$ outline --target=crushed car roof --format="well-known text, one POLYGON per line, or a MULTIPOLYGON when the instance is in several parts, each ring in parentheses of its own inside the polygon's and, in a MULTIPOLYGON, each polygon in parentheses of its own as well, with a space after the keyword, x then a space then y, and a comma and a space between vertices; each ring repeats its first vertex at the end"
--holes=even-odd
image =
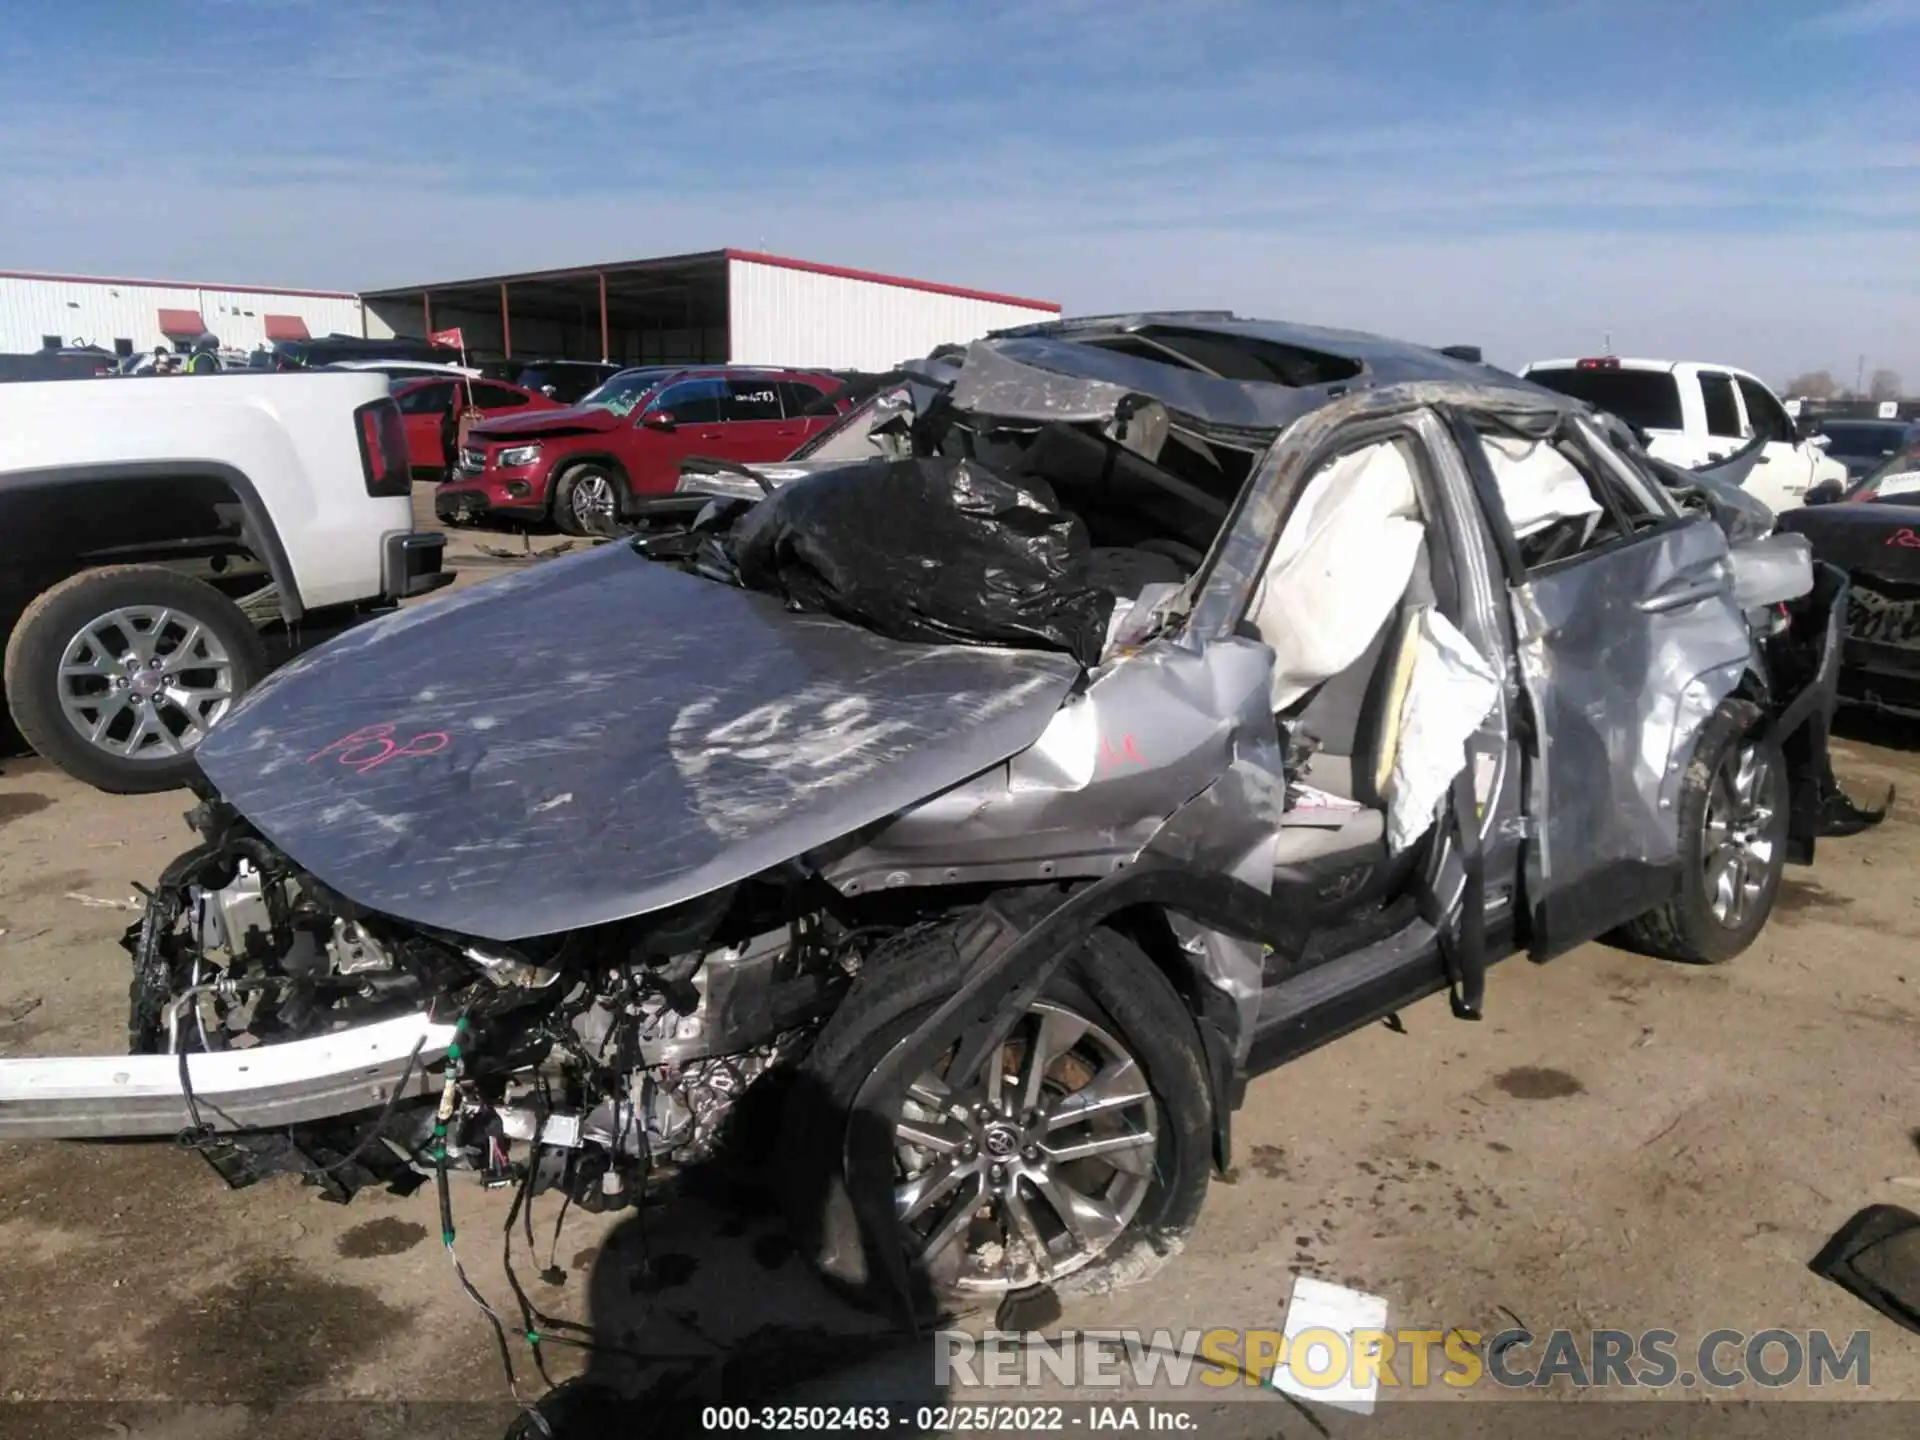
POLYGON ((1587 406, 1488 364, 1466 360, 1429 347, 1361 332, 1236 317, 1224 311, 1167 311, 1062 319, 994 332, 969 353, 969 366, 982 349, 1020 364, 1148 395, 1192 418, 1216 426, 1274 431, 1352 391, 1418 381, 1454 381, 1505 392, 1527 408, 1582 410, 1587 406))

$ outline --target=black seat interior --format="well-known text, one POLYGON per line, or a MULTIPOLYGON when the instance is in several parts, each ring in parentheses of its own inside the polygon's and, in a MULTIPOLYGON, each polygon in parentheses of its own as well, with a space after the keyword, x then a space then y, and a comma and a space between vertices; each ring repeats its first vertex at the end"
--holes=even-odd
POLYGON ((1176 541, 1203 556, 1229 512, 1234 488, 1222 478, 1218 495, 1110 441, 1068 425, 1051 423, 1040 430, 1022 456, 1021 470, 1045 480, 1062 504, 1083 518, 1095 547, 1133 548, 1150 541, 1176 541))

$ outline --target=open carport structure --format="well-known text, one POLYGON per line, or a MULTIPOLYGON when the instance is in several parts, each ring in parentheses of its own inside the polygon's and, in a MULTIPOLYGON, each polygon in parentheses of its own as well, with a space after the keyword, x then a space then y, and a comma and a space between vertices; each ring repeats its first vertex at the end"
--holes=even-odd
POLYGON ((1055 318, 1061 308, 1055 303, 735 249, 436 283, 365 292, 369 334, 420 337, 458 327, 471 356, 589 359, 631 363, 737 363, 873 369, 926 353, 938 344, 970 341, 990 330, 1055 318))

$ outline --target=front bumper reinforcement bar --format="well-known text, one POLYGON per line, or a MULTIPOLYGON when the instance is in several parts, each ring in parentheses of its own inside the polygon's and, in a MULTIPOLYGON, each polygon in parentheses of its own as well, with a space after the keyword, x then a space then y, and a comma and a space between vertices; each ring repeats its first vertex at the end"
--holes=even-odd
MULTIPOLYGON (((440 1062, 456 1028, 419 1013, 363 1025, 319 1037, 236 1050, 190 1052, 186 1057, 193 1097, 203 1122, 220 1132, 273 1128, 384 1106, 418 1048, 407 1089, 428 1096, 438 1085, 423 1072, 440 1062)), ((106 1138, 177 1134, 192 1124, 177 1054, 0 1058, 0 1139, 106 1138)))

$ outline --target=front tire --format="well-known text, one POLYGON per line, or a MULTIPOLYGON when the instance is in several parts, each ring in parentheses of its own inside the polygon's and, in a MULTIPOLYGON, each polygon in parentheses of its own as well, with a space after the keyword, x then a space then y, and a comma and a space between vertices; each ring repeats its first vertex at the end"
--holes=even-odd
POLYGON ((567 470, 556 484, 553 501, 553 521, 564 534, 580 537, 612 533, 621 513, 622 483, 609 467, 595 464, 581 464, 567 470))
POLYGON ((781 1187, 796 1244, 828 1280, 856 1303, 881 1309, 898 1300, 869 1246, 888 1242, 905 1248, 916 1302, 949 1313, 992 1303, 1008 1292, 1074 1278, 1082 1284, 1116 1284, 1145 1275, 1182 1242, 1204 1199, 1211 1161, 1211 1109, 1205 1065, 1193 1019, 1171 984, 1130 940, 1101 929, 1061 969, 995 1056, 972 1078, 939 1073, 951 1056, 881 1104, 891 1129, 884 1147, 849 1144, 854 1101, 877 1065, 954 992, 964 975, 952 926, 915 933, 875 955, 812 1049, 790 1092, 782 1133, 781 1187), (889 1237, 864 1236, 850 1194, 861 1185, 890 1188, 899 1222, 889 1237), (864 1159, 886 1151, 889 1173, 871 1174, 864 1159))
POLYGON ((136 565, 86 570, 43 592, 24 612, 5 648, 4 681, 8 707, 21 735, 35 751, 74 777, 110 793, 147 793, 178 788, 193 774, 192 748, 270 669, 257 628, 233 602, 211 586, 163 567, 136 565))
POLYGON ((1762 712, 1746 702, 1732 701, 1723 704, 1702 729, 1682 782, 1678 806, 1680 871, 1677 893, 1667 903, 1623 926, 1622 937, 1631 948, 1651 955, 1696 964, 1721 964, 1747 949, 1766 924, 1778 894, 1786 857, 1790 791, 1785 758, 1777 741, 1756 736, 1762 712))

